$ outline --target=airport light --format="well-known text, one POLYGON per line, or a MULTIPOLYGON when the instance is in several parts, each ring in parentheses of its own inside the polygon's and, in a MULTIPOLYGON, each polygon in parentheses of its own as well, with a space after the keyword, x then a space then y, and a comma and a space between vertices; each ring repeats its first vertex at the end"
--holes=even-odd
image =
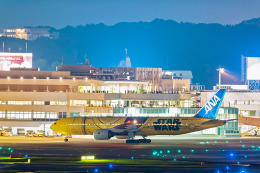
POLYGON ((113 168, 113 164, 109 164, 108 166, 111 170, 113 168))
POLYGON ((7 79, 10 80, 10 77, 8 75, 7 79))
POLYGON ((218 68, 217 71, 219 71, 219 89, 221 89, 221 72, 222 74, 224 72, 224 68, 218 68))
POLYGON ((36 77, 33 77, 34 80, 36 80, 36 77))
POLYGON ((21 80, 23 80, 23 77, 20 77, 21 80))
POLYGON ((81 160, 83 161, 84 160, 95 160, 95 156, 81 156, 81 160))

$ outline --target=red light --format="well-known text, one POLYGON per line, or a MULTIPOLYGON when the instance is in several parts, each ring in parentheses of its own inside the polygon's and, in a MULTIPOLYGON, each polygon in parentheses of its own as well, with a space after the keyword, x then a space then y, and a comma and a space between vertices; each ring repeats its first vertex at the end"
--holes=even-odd
POLYGON ((127 123, 130 124, 131 124, 131 120, 128 120, 127 123))

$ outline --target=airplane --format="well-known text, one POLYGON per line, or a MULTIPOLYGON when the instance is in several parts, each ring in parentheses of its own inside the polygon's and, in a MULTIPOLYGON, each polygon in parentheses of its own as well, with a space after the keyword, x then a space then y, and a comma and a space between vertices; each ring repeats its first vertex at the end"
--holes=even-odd
POLYGON ((219 89, 213 97, 199 110, 195 116, 191 117, 72 117, 59 120, 54 123, 50 128, 54 131, 62 135, 66 136, 64 140, 66 142, 68 141, 68 137, 72 135, 94 135, 95 140, 108 140, 113 137, 115 137, 118 139, 126 139, 126 143, 151 143, 151 139, 146 139, 147 136, 156 135, 177 135, 189 133, 223 125, 232 120, 220 120, 216 119, 217 115, 225 94, 226 89, 219 89), (135 139, 135 136, 142 136, 144 139, 135 139))

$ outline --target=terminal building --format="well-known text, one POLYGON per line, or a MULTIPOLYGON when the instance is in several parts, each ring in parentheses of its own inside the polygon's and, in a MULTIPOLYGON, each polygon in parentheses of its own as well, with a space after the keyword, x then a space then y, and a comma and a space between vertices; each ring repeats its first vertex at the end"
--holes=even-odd
MULTIPOLYGON (((49 128, 56 120, 69 117, 86 116, 155 116, 188 117, 193 116, 200 108, 200 93, 190 91, 191 72, 177 71, 169 71, 170 76, 160 68, 139 68, 109 67, 92 67, 87 65, 68 66, 57 67, 58 71, 40 71, 36 68, 11 68, 10 71, 1 71, 0 76, 0 127, 12 131, 12 134, 24 134, 32 130, 36 132, 40 130, 44 131, 46 136, 54 133, 49 128), (186 79, 180 77, 184 75, 186 79)), ((219 136, 226 137, 240 136, 238 125, 238 121, 233 121, 224 126, 193 133, 188 135, 194 136, 199 135, 219 136)), ((237 119, 239 113, 237 108, 224 107, 219 110, 218 118, 223 119, 237 119)))

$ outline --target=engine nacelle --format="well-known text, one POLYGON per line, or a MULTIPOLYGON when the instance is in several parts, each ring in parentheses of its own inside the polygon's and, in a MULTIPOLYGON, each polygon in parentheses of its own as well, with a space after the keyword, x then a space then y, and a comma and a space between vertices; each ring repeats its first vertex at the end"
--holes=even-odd
POLYGON ((93 134, 95 139, 98 140, 107 140, 114 136, 114 133, 112 131, 105 129, 99 129, 95 130, 93 134))

